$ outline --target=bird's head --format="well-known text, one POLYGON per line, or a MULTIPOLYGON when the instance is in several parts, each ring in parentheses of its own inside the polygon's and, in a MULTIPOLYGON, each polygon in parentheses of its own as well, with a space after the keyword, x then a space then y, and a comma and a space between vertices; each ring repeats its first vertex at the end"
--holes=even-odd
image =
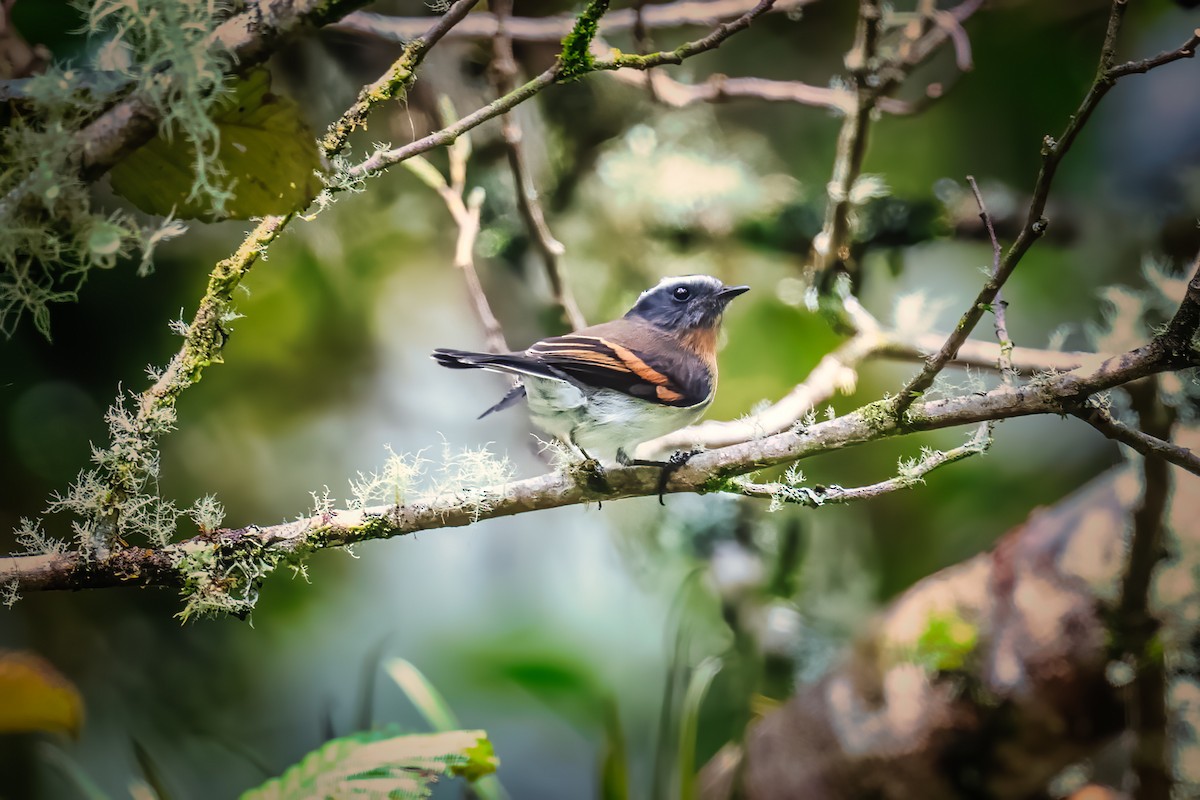
POLYGON ((657 285, 642 293, 634 307, 627 313, 625 317, 637 317, 667 331, 676 332, 716 328, 728 303, 735 297, 749 291, 749 286, 726 286, 716 278, 704 274, 679 277, 664 278, 657 285))

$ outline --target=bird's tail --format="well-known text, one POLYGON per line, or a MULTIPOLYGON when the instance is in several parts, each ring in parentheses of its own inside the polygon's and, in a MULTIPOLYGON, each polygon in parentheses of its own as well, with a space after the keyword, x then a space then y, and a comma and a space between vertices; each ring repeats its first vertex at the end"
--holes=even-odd
POLYGON ((484 369, 516 375, 530 375, 539 377, 570 381, 568 377, 553 367, 522 353, 493 354, 449 349, 435 349, 431 357, 442 366, 453 369, 484 369))

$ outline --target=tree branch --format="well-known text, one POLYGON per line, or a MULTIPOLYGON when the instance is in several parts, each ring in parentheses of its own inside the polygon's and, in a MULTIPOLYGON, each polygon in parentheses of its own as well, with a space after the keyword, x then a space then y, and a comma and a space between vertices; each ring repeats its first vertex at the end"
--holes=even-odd
MULTIPOLYGON (((835 350, 825 356, 805 379, 780 400, 763 410, 744 418, 731 421, 704 421, 645 443, 638 448, 640 457, 694 447, 718 448, 748 441, 785 430, 839 393, 850 394, 857 384, 857 369, 866 361, 877 357, 919 362, 936 350, 946 338, 943 334, 930 333, 909 337, 897 331, 884 329, 850 297, 845 299, 845 309, 851 309, 858 332, 835 350)), ((1013 371, 1025 375, 1050 372, 1069 372, 1090 363, 1097 364, 1111 358, 1112 354, 1049 351, 1015 346, 1009 354, 1013 371)), ((989 342, 969 339, 961 348, 953 364, 995 370, 1001 357, 1000 346, 989 342)))
MULTIPOLYGON (((566 252, 563 244, 554 237, 547 225, 536 187, 526 161, 522 144, 523 136, 521 128, 513 113, 506 113, 501 118, 501 131, 514 184, 519 209, 531 239, 541 255, 554 300, 561 310, 564 322, 573 330, 583 328, 587 324, 563 275, 560 257, 566 252)), ((497 89, 501 96, 515 91, 518 68, 513 54, 512 39, 508 32, 508 25, 511 20, 511 0, 501 0, 493 5, 498 22, 497 33, 493 40, 493 69, 497 89)))
MULTIPOLYGON (((557 82, 562 66, 557 60, 552 66, 521 86, 441 130, 398 148, 378 150, 366 159, 348 170, 347 177, 356 180, 376 174, 395 164, 438 147, 449 145, 461 135, 487 121, 507 112, 557 82)), ((594 60, 589 68, 592 72, 628 68, 644 70, 667 64, 678 64, 688 58, 716 48, 730 36, 748 27, 753 20, 774 6, 774 0, 761 0, 753 8, 731 21, 722 23, 704 37, 686 43, 672 51, 654 53, 643 56, 620 54, 606 60, 594 60)))
POLYGON ((1090 425, 1108 438, 1124 444, 1145 457, 1157 457, 1200 476, 1200 457, 1187 448, 1160 439, 1143 431, 1132 428, 1116 419, 1104 408, 1090 405, 1072 412, 1077 417, 1090 425))
MULTIPOLYGON (((1000 353, 997 366, 1006 385, 1013 384, 1012 369, 1012 355, 1013 344, 1007 329, 1006 314, 1007 304, 1004 300, 1001 292, 997 291, 993 307, 995 333, 1000 347, 1000 353)), ((991 216, 988 212, 981 193, 973 176, 966 176, 979 208, 979 216, 985 227, 992 247, 993 258, 991 274, 994 278, 999 272, 1002 255, 1002 249, 997 237, 991 216)))
POLYGON ((760 484, 745 480, 737 480, 730 483, 735 490, 746 496, 767 499, 779 504, 793 504, 812 508, 876 498, 889 493, 913 487, 924 482, 925 476, 938 468, 984 452, 989 448, 992 442, 988 426, 986 422, 967 443, 947 451, 924 452, 920 458, 903 467, 900 475, 878 483, 862 487, 844 488, 836 485, 808 487, 792 483, 780 483, 760 484))
MULTIPOLYGON (((226 325, 231 310, 233 293, 267 247, 284 231, 294 214, 265 217, 245 239, 234 254, 213 267, 205 293, 184 333, 184 343, 155 381, 137 399, 135 414, 114 435, 108 449, 95 452, 93 459, 101 467, 98 476, 111 490, 103 501, 106 528, 99 531, 100 540, 91 544, 102 547, 118 533, 123 498, 135 493, 156 466, 153 458, 146 459, 146 454, 153 452, 157 438, 173 428, 175 403, 181 392, 199 381, 206 367, 219 361, 228 336, 226 325)), ((356 120, 361 121, 370 107, 408 89, 414 79, 416 66, 447 28, 444 19, 438 19, 427 34, 411 43, 385 74, 344 115, 331 124, 321 144, 325 157, 331 158, 343 148, 356 120)), ((446 14, 458 18, 479 0, 459 0, 446 14)), ((119 406, 109 416, 120 417, 119 406)))
MULTIPOLYGON (((279 563, 319 549, 425 530, 469 525, 479 520, 589 502, 658 494, 659 469, 652 467, 611 468, 606 471, 607 490, 598 489, 593 481, 567 470, 524 480, 433 495, 399 505, 344 512, 325 510, 315 516, 284 525, 220 530, 153 550, 127 548, 99 558, 78 553, 0 558, 0 578, 19 589, 67 589, 121 585, 189 585, 181 572, 201 561, 218 575, 247 574, 261 576, 279 563), (247 558, 256 569, 245 568, 247 558), (174 576, 165 565, 175 566, 174 576)), ((761 469, 789 463, 823 453, 915 431, 932 430, 1027 415, 1067 413, 1091 395, 1180 365, 1165 332, 1144 347, 1105 360, 1091 369, 1046 376, 1035 384, 933 401, 914 406, 903 424, 888 411, 889 403, 881 400, 837 419, 698 454, 674 473, 666 488, 667 493, 724 491, 743 494, 735 478, 761 469)), ((1177 317, 1191 313, 1182 307, 1177 317)))
POLYGON ((1070 118, 1063 132, 1057 140, 1049 136, 1044 137, 1042 152, 1042 164, 1037 177, 1025 223, 995 272, 986 283, 938 352, 927 361, 923 369, 902 388, 897 399, 896 413, 902 415, 915 398, 928 389, 938 374, 955 356, 960 346, 969 336, 987 309, 992 308, 1002 287, 1033 243, 1043 235, 1049 223, 1044 214, 1051 186, 1058 167, 1099 103, 1119 78, 1194 55, 1198 40, 1196 33, 1176 50, 1168 54, 1133 63, 1137 68, 1130 65, 1113 66, 1118 36, 1128 0, 1113 0, 1096 76, 1078 109, 1070 118))
MULTIPOLYGON (((641 12, 642 23, 647 30, 688 26, 711 27, 721 22, 739 17, 754 8, 757 0, 714 0, 710 2, 683 1, 645 6, 641 12)), ((338 29, 404 42, 421 32, 425 23, 419 18, 393 17, 366 12, 354 12, 334 27, 338 29)), ((505 25, 506 33, 515 41, 558 43, 572 30, 576 18, 574 14, 560 14, 534 18, 509 17, 505 25)), ((451 33, 453 39, 493 39, 499 32, 499 16, 490 12, 477 12, 451 33)), ((619 9, 608 12, 600 22, 599 33, 603 36, 619 32, 633 31, 638 23, 638 12, 633 9, 619 9)), ((817 0, 781 0, 771 7, 773 12, 794 12, 817 0)))
MULTIPOLYGON (((926 59, 982 5, 982 0, 965 0, 946 14, 955 24, 935 24, 927 31, 925 17, 905 31, 905 40, 899 45, 893 58, 883 59, 878 52, 883 14, 882 3, 877 0, 860 0, 855 42, 845 59, 855 85, 854 102, 845 109, 845 115, 838 137, 832 175, 828 185, 828 201, 822 230, 814 239, 807 273, 817 278, 825 290, 831 289, 836 276, 845 271, 850 257, 852 190, 861 175, 874 111, 907 76, 910 71, 926 59)), ((834 311, 844 325, 849 323, 836 307, 834 311)))

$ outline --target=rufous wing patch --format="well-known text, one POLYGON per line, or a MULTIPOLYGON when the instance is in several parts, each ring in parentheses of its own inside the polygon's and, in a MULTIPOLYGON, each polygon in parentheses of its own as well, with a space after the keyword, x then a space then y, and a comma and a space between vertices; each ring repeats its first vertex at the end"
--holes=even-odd
POLYGON ((660 400, 668 403, 677 401, 683 398, 682 394, 660 385, 656 387, 655 391, 658 398, 660 400))

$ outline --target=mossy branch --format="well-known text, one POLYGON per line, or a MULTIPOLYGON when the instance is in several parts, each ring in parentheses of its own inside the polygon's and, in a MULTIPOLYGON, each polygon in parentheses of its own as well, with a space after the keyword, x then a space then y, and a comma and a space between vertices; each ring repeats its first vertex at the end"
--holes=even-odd
MULTIPOLYGON (((117 406, 109 416, 122 421, 121 430, 114 429, 110 446, 93 454, 100 471, 82 474, 65 508, 79 511, 85 509, 103 522, 86 543, 88 549, 100 553, 121 529, 121 515, 127 512, 131 496, 142 490, 147 480, 154 478, 157 467, 156 440, 173 427, 175 402, 182 392, 199 381, 207 367, 219 361, 229 333, 227 325, 232 316, 233 293, 269 245, 284 231, 294 215, 266 216, 247 236, 234 254, 215 265, 194 316, 183 332, 184 343, 155 382, 138 397, 136 411, 130 419, 117 406)), ((326 158, 333 158, 345 145, 350 131, 363 121, 371 108, 405 92, 415 79, 415 70, 427 52, 478 0, 460 0, 435 22, 425 36, 413 41, 380 79, 365 89, 353 106, 332 123, 321 145, 326 158)))
MULTIPOLYGON (((412 500, 401 491, 395 504, 338 511, 322 501, 316 514, 285 525, 217 530, 157 549, 125 548, 95 559, 76 551, 0 559, 0 580, 19 590, 95 588, 120 585, 182 587, 190 596, 203 591, 207 609, 222 609, 231 586, 239 592, 229 608, 247 610, 263 577, 279 564, 293 562, 316 550, 421 531, 469 525, 480 520, 590 502, 656 495, 659 471, 652 467, 612 468, 605 473, 606 489, 598 489, 595 480, 567 469, 519 481, 501 480, 465 491, 440 490, 412 500)), ((1193 352, 1188 362, 1179 359, 1180 345, 1172 335, 1187 337, 1187 348, 1197 329, 1169 328, 1143 347, 1107 359, 1093 367, 1039 378, 1022 385, 913 405, 904 426, 897 421, 891 400, 875 402, 845 416, 696 455, 675 473, 665 489, 669 493, 720 491, 757 496, 757 485, 736 480, 762 469, 796 462, 819 454, 913 432, 933 430, 1028 415, 1069 413, 1092 395, 1163 371, 1200 364, 1200 354, 1193 352)), ((847 502, 910 486, 934 467, 981 450, 983 440, 978 439, 945 454, 930 454, 903 469, 901 476, 870 491, 841 490, 847 502)), ((1200 271, 1190 292, 1174 318, 1194 318, 1200 303, 1200 271)))

